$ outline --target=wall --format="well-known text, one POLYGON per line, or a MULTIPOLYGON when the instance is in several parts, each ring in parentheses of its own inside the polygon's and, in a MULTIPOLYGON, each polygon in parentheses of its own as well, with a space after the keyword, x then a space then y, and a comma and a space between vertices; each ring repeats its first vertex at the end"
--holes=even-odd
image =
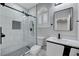
MULTIPOLYGON (((7 36, 6 37, 2 39, 1 52, 2 55, 5 55, 6 54, 14 51, 27 45, 27 40, 23 39, 23 28, 24 30, 23 25, 24 20, 25 20, 28 18, 23 16, 25 15, 18 12, 5 7, 2 7, 0 4, 0 26, 2 26, 3 31, 2 29, 3 33, 7 36), (20 21, 22 25, 20 26, 23 27, 19 30, 12 30, 12 21, 15 20, 20 21)), ((6 4, 16 8, 20 10, 25 10, 20 7, 13 4, 6 4)), ((27 37, 27 39, 28 39, 28 38, 27 37)))
POLYGON ((50 32, 51 36, 53 36, 57 37, 57 34, 60 33, 62 38, 70 39, 73 40, 77 40, 77 22, 76 24, 77 19, 78 11, 77 13, 78 9, 76 8, 78 8, 77 4, 73 3, 65 3, 67 4, 62 4, 58 6, 54 7, 54 4, 51 10, 50 8, 50 19, 53 24, 53 18, 54 10, 57 11, 71 7, 73 7, 73 30, 71 31, 56 31, 52 28, 54 27, 52 25, 51 30, 50 32), (51 13, 51 11, 52 11, 52 12, 51 13), (51 15, 52 15, 52 16, 51 17, 51 15))

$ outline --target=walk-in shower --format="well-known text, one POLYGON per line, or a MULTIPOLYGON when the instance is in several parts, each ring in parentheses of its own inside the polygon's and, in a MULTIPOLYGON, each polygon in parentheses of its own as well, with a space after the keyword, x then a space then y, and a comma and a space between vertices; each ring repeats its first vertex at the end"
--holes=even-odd
POLYGON ((12 3, 0 3, 0 27, 2 27, 2 32, 0 32, 5 34, 5 37, 1 39, 0 40, 1 42, 2 40, 2 44, 0 44, 0 55, 4 56, 2 55, 11 56, 17 56, 24 55, 26 51, 27 52, 30 48, 31 46, 32 48, 32 46, 37 44, 37 25, 36 10, 36 4, 34 7, 34 11, 31 11, 31 8, 30 10, 26 10, 17 5, 18 4, 12 3))

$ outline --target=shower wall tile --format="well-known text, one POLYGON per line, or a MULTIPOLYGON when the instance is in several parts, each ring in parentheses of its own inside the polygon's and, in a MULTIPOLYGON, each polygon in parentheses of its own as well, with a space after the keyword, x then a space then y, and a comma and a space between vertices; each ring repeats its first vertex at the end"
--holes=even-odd
MULTIPOLYGON (((23 28, 24 30, 23 25, 23 21, 27 19, 27 16, 25 19, 24 14, 20 13, 5 7, 1 7, 0 5, 0 26, 2 26, 2 31, 6 36, 3 38, 1 47, 0 48, 1 48, 0 51, 2 55, 4 55, 12 52, 23 47, 27 45, 27 41, 28 40, 24 41, 23 36, 23 28), (12 27, 12 22, 13 20, 18 21, 20 21, 22 25, 20 30, 13 30, 12 27)), ((17 6, 17 8, 18 8, 18 7, 17 6)), ((28 39, 28 38, 27 37, 27 39, 28 39)))

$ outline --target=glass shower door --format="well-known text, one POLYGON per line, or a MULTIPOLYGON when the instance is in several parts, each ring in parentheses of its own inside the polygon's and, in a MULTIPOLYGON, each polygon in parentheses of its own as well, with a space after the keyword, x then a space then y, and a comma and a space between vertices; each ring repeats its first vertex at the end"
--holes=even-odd
POLYGON ((25 53, 25 52, 27 52, 22 50, 26 50, 27 46, 31 47, 32 46, 36 44, 36 18, 34 18, 30 16, 28 16, 28 17, 23 14, 18 12, 14 10, 12 10, 8 8, 4 7, 0 7, 0 26, 2 27, 2 31, 5 35, 4 39, 3 37, 2 40, 2 44, 0 44, 0 55, 5 56, 19 56, 25 53))
POLYGON ((29 21, 30 33, 29 31, 30 35, 30 42, 33 43, 34 46, 36 43, 36 18, 30 17, 29 16, 29 21))

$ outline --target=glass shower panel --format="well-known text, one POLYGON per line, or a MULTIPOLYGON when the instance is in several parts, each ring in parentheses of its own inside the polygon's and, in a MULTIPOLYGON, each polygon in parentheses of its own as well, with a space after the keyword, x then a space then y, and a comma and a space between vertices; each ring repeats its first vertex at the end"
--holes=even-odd
POLYGON ((27 46, 31 47, 32 46, 35 44, 36 44, 36 18, 34 18, 30 16, 28 16, 28 17, 21 13, 11 9, 3 7, 0 6, 0 26, 2 27, 2 31, 5 35, 4 39, 3 37, 2 40, 2 44, 0 44, 0 55, 4 56, 2 55, 9 56, 19 56, 24 54, 27 50, 27 46), (17 27, 18 26, 20 27, 17 27))
POLYGON ((29 28, 30 32, 29 30, 30 36, 30 44, 35 45, 36 43, 36 18, 30 17, 29 18, 29 28))
POLYGON ((36 44, 36 18, 30 17, 30 16, 25 20, 23 22, 23 38, 24 42, 27 42, 24 44, 30 47, 36 44))
MULTIPOLYGON (((32 45, 38 44, 37 43, 37 20, 36 19, 38 18, 30 17, 29 15, 28 19, 29 17, 29 21, 30 33, 30 42, 34 43, 32 45)), ((34 6, 28 10, 28 13, 31 15, 36 17, 36 6, 34 6)))

